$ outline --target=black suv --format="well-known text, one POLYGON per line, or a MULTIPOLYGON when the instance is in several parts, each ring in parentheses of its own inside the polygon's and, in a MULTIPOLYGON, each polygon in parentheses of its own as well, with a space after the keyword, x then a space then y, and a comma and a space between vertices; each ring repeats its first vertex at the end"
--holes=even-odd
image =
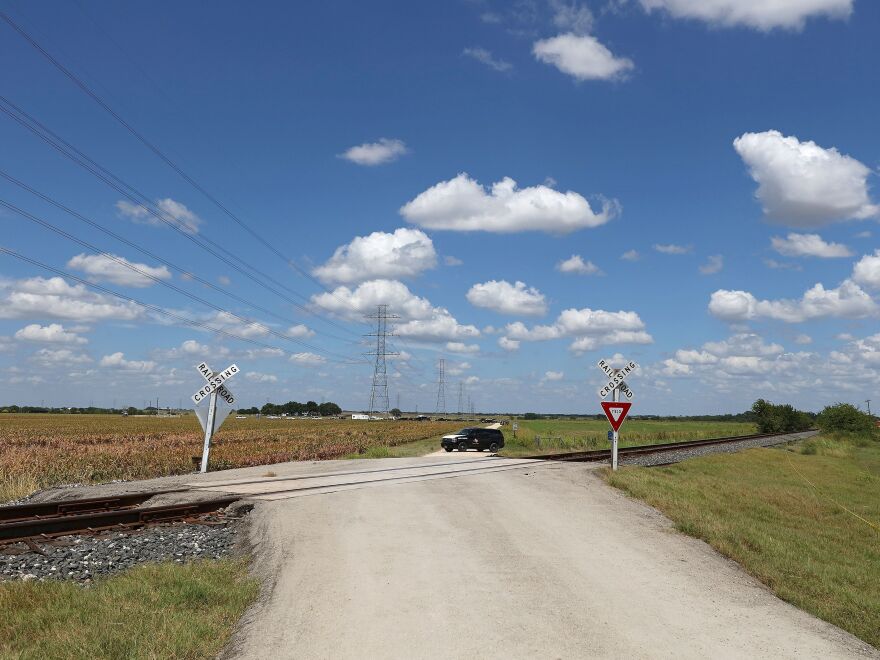
POLYGON ((443 436, 441 443, 442 448, 449 452, 455 449, 462 451, 472 448, 482 451, 487 449, 491 452, 496 452, 504 446, 504 437, 501 431, 496 429, 474 428, 465 428, 457 432, 449 435, 443 436))

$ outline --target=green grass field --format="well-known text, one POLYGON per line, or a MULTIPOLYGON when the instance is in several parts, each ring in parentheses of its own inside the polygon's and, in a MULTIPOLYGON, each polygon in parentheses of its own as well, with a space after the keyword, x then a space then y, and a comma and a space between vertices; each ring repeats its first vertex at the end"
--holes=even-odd
MULTIPOLYGON (((606 420, 594 420, 547 419, 543 420, 518 420, 519 428, 514 439, 511 424, 504 425, 505 447, 501 453, 508 456, 516 456, 567 451, 602 449, 611 446, 606 436, 610 426, 606 420)), ((625 446, 662 443, 696 439, 750 434, 756 432, 755 425, 749 423, 637 420, 630 420, 625 422, 620 431, 620 445, 625 446)))
POLYGON ((236 622, 258 593, 258 584, 248 576, 245 562, 241 560, 198 561, 182 565, 170 563, 144 565, 114 576, 99 580, 87 588, 74 583, 58 581, 36 582, 10 582, 0 584, 0 659, 37 660, 103 659, 214 658, 226 643, 236 622))
POLYGON ((625 467, 615 473, 607 472, 610 483, 660 510, 674 521, 680 531, 704 540, 736 561, 785 600, 847 630, 876 647, 880 647, 880 439, 855 441, 821 437, 779 448, 752 449, 742 453, 706 456, 667 467, 647 468, 625 467))

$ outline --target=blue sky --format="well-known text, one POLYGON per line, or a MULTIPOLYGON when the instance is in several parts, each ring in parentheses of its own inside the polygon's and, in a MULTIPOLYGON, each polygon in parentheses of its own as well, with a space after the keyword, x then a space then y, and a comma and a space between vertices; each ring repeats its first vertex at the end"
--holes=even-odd
POLYGON ((261 243, 122 126, 10 26, 0 21, 1 87, 0 170, 148 252, 112 238, 0 177, 0 199, 90 244, 76 244, 5 207, 0 208, 1 246, 98 286, 104 291, 0 253, 0 402, 95 405, 187 402, 202 380, 192 366, 205 358, 217 369, 234 360, 244 371, 232 386, 243 406, 290 399, 333 400, 354 410, 367 406, 372 368, 364 359, 365 315, 382 302, 399 316, 388 388, 404 409, 434 410, 437 360, 446 359, 449 410, 457 409, 459 382, 480 410, 596 412, 602 374, 594 365, 600 358, 634 359, 642 368, 630 382, 638 413, 739 412, 759 396, 814 409, 835 401, 863 402, 880 385, 880 260, 876 174, 880 156, 878 47, 880 7, 865 0, 715 0, 642 0, 483 2, 444 3, 210 3, 0 3, 6 15, 194 181, 272 247, 261 243), (11 118, 17 107, 146 197, 132 201, 65 157, 11 118), (227 251, 238 271, 196 244, 207 240, 227 251), (111 295, 107 289, 153 306, 149 310, 111 295))

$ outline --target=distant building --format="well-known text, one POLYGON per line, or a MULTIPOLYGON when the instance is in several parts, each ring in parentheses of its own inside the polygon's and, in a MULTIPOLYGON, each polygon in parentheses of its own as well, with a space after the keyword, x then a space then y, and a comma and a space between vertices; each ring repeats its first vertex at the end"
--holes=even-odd
POLYGON ((368 420, 370 419, 369 415, 363 414, 352 414, 351 417, 352 420, 368 420))

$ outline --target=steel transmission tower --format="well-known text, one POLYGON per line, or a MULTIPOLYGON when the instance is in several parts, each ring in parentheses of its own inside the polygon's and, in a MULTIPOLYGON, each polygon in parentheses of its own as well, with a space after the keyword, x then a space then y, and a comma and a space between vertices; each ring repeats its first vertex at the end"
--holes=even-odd
POLYGON ((459 382, 458 401, 458 410, 459 416, 463 411, 463 389, 464 385, 462 381, 459 382))
POLYGON ((437 398, 435 414, 447 414, 446 395, 445 366, 445 359, 440 358, 438 364, 438 381, 437 398))
POLYGON ((386 357, 391 356, 396 356, 400 353, 388 351, 386 347, 386 338, 394 335, 388 328, 388 320, 397 320, 400 316, 388 314, 388 305, 377 305, 377 312, 366 316, 369 320, 376 320, 376 332, 364 336, 376 338, 375 350, 368 353, 366 355, 375 357, 374 370, 371 387, 369 410, 370 417, 375 412, 387 413, 390 407, 389 402, 386 357))

